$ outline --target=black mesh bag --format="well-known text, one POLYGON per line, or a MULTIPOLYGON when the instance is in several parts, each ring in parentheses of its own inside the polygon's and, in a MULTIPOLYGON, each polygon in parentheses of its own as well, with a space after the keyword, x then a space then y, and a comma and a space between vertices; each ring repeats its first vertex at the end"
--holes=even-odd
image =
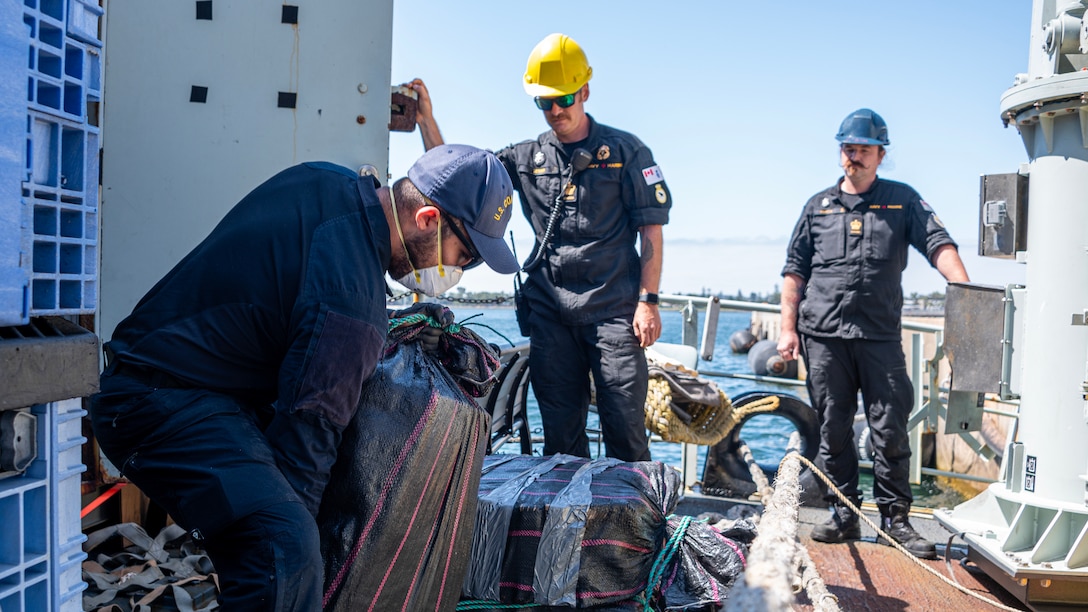
POLYGON ((328 610, 443 610, 455 608, 468 562, 477 498, 476 493, 489 430, 489 418, 464 391, 477 395, 488 390, 499 361, 492 348, 470 331, 453 324, 442 337, 438 356, 424 353, 419 343, 409 341, 428 321, 393 320, 385 355, 373 376, 365 383, 357 413, 346 429, 318 517, 325 576, 324 607, 328 610))
POLYGON ((733 585, 744 570, 750 545, 756 536, 756 526, 752 519, 736 521, 728 527, 719 528, 700 521, 685 522, 680 516, 671 516, 668 521, 668 537, 672 537, 677 529, 682 526, 684 530, 678 549, 662 576, 658 588, 657 606, 669 612, 701 612, 705 610, 718 610, 725 602, 733 585))

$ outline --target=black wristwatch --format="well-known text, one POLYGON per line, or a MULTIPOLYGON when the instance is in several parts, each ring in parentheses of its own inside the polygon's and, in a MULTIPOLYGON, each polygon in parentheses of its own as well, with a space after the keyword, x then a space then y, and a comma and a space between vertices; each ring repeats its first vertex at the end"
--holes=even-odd
POLYGON ((653 305, 659 305, 659 298, 658 294, 654 293, 643 293, 638 296, 638 301, 641 302, 653 305))

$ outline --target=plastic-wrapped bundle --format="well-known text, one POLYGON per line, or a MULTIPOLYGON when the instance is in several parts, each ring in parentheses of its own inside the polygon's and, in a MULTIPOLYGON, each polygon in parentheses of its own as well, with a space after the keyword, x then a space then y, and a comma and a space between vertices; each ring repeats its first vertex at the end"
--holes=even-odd
MULTIPOLYGON (((756 526, 752 519, 743 519, 721 529, 703 522, 691 522, 685 525, 685 530, 676 555, 662 577, 659 586, 659 603, 666 611, 699 611, 720 608, 727 598, 729 591, 744 569, 749 546, 756 535, 756 526)), ((668 534, 670 538, 681 523, 681 517, 673 516, 668 519, 668 534)))
POLYGON ((386 352, 375 373, 364 386, 358 410, 345 432, 318 517, 325 571, 325 610, 447 610, 455 607, 468 563, 481 465, 488 440, 489 418, 464 391, 477 395, 489 389, 498 360, 492 349, 472 332, 453 325, 443 337, 438 359, 423 352, 418 342, 403 342, 419 331, 419 321, 391 330, 386 352))
POLYGON ((625 463, 612 459, 591 460, 564 455, 541 457, 496 455, 485 457, 472 549, 472 562, 465 580, 465 598, 513 604, 586 607, 632 600, 645 590, 652 566, 665 536, 666 518, 677 502, 680 483, 679 473, 658 462, 625 463))

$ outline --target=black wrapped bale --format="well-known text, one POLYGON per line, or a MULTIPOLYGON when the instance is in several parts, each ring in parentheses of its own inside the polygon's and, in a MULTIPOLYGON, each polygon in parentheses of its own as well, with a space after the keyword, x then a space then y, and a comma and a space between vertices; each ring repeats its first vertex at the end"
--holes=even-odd
POLYGON ((671 562, 664 572, 658 585, 658 607, 670 612, 716 610, 724 604, 732 587, 746 566, 746 559, 751 543, 757 534, 756 525, 752 519, 744 519, 725 526, 712 526, 703 521, 690 521, 678 516, 668 518, 668 535, 671 539, 679 528, 684 529, 679 545, 671 562))
POLYGON ((452 610, 456 605, 468 563, 481 465, 488 440, 489 418, 462 389, 461 385, 475 394, 486 390, 499 361, 491 349, 469 330, 443 336, 440 361, 422 351, 418 342, 402 342, 414 335, 411 329, 404 333, 391 332, 386 354, 364 387, 358 411, 344 433, 339 454, 324 495, 318 519, 325 573, 324 609, 329 610, 452 610), (457 373, 456 381, 447 368, 457 373))
POLYGON ((547 606, 588 607, 633 600, 645 590, 652 566, 666 534, 666 517, 677 504, 680 481, 678 472, 658 462, 625 463, 612 459, 591 460, 563 455, 532 457, 516 455, 494 455, 485 457, 472 550, 472 562, 464 586, 464 598, 510 604, 535 604, 547 606))

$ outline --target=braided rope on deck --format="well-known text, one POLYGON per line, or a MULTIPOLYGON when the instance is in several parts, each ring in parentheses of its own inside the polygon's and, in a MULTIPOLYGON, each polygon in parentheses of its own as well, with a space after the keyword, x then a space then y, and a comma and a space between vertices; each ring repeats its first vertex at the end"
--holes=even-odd
POLYGON ((747 444, 742 441, 738 449, 740 453, 742 461, 748 466, 750 474, 757 489, 756 494, 761 500, 769 500, 773 494, 774 490, 765 474, 756 462, 750 449, 747 444))
MULTIPOLYGON (((783 460, 780 465, 773 490, 767 496, 766 476, 762 477, 762 487, 757 480, 765 509, 759 525, 759 534, 753 542, 743 580, 738 579, 726 603, 726 609, 745 611, 790 611, 795 598, 793 587, 798 565, 803 564, 807 569, 807 585, 823 589, 823 593, 816 592, 809 595, 817 610, 838 611, 837 600, 827 592, 817 574, 814 578, 815 568, 806 555, 798 560, 800 545, 797 535, 800 494, 800 462, 783 460)), ((786 457, 800 456, 800 435, 795 431, 791 436, 786 457)), ((749 465, 755 481, 757 472, 763 473, 753 460, 749 465)))
MULTIPOLYGON (((738 424, 752 414, 772 412, 778 409, 780 402, 778 396, 770 396, 735 408, 726 393, 719 390, 720 406, 687 404, 687 408, 692 409, 690 423, 682 419, 671 409, 672 391, 667 380, 659 376, 650 376, 645 406, 645 427, 666 441, 709 446, 713 446, 729 435, 738 424)), ((671 366, 683 371, 692 372, 680 366, 671 366)))
MULTIPOLYGON (((795 544, 793 576, 799 578, 800 586, 804 588, 815 610, 819 612, 834 612, 839 610, 837 597, 829 592, 806 548, 797 540, 795 544)), ((757 495, 762 500, 768 500, 772 498, 774 491, 766 475, 756 462, 748 446, 742 442, 739 449, 742 459, 748 467, 753 480, 757 488, 757 495)), ((799 447, 801 441, 790 438, 790 448, 799 447)), ((797 588, 791 586, 791 590, 796 592, 797 588)), ((792 436, 799 436, 796 432, 792 436)))

